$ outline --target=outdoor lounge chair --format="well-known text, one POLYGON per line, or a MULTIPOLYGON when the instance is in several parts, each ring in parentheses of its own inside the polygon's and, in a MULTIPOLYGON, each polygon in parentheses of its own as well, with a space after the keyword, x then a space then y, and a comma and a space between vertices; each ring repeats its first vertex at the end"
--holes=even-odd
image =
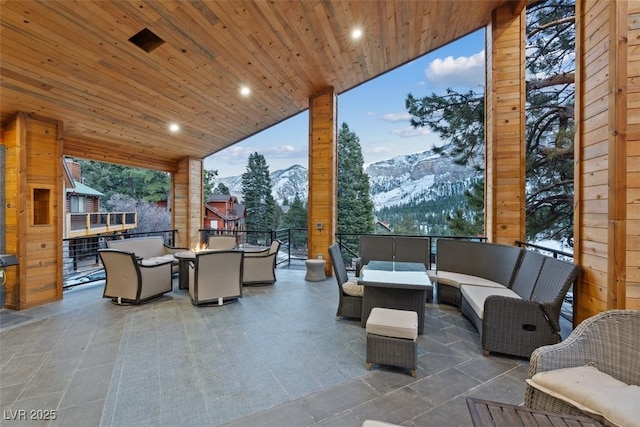
POLYGON ((172 290, 172 261, 168 260, 151 265, 143 265, 133 252, 110 249, 102 249, 98 251, 106 273, 106 279, 103 298, 111 298, 115 304, 138 304, 155 299, 172 290))
POLYGON ((269 248, 258 252, 245 251, 243 274, 243 285, 265 285, 272 284, 276 282, 275 270, 276 266, 277 256, 281 243, 277 240, 273 240, 269 248))
MULTIPOLYGON (((331 260, 336 280, 338 285, 339 295, 339 299, 338 308, 336 314, 336 320, 340 317, 345 317, 357 319, 361 319, 362 313, 363 297, 361 296, 348 295, 345 291, 342 285, 349 282, 348 274, 338 244, 334 243, 328 250, 331 260)), ((353 282, 353 285, 358 286, 363 286, 356 283, 358 282, 353 282)))
POLYGON ((208 239, 207 249, 212 250, 231 250, 236 248, 236 240, 235 236, 223 235, 224 236, 212 235, 208 239))
POLYGON ((189 292, 193 305, 215 304, 220 305, 231 302, 242 296, 242 276, 244 253, 240 251, 203 251, 196 253, 194 262, 190 263, 189 272, 189 292))

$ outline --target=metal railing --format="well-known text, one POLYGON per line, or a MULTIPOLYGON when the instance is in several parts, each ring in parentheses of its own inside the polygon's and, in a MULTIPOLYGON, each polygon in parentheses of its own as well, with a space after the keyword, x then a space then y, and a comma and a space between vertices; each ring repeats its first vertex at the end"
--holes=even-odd
MULTIPOLYGON (((102 267, 98 254, 98 250, 108 247, 106 241, 117 239, 153 236, 162 236, 165 243, 170 246, 174 246, 176 229, 147 232, 131 233, 108 233, 92 236, 69 238, 63 239, 63 282, 69 282, 73 276, 83 272, 91 272, 102 267)), ((63 285, 64 290, 77 285, 63 285)))

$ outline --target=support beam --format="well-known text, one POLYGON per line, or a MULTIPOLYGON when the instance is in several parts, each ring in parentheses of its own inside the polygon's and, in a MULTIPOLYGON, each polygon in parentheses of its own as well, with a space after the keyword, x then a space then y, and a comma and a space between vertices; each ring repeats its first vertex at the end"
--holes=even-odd
MULTIPOLYGON (((309 188, 308 211, 308 258, 317 258, 320 254, 324 259, 329 260, 328 247, 333 243, 336 231, 337 189, 337 99, 333 88, 328 88, 310 98, 309 123, 309 188)), ((331 275, 331 263, 327 261, 325 265, 325 271, 327 275, 331 275)))
POLYGON ((200 242, 201 238, 199 230, 203 227, 203 160, 190 158, 185 158, 178 162, 177 170, 172 179, 173 188, 172 195, 172 219, 173 227, 178 230, 176 238, 175 246, 180 247, 193 248, 200 242))
POLYGON ((582 274, 574 291, 574 324, 601 311, 616 308, 640 308, 640 201, 640 126, 638 120, 640 109, 640 91, 636 82, 640 77, 640 59, 631 53, 640 49, 638 19, 640 8, 638 2, 598 2, 579 0, 576 4, 576 120, 577 126, 575 138, 576 154, 574 254, 576 262, 582 266, 582 274))
POLYGON ((486 166, 485 189, 485 234, 490 242, 514 245, 517 240, 525 240, 525 151, 526 147, 525 134, 525 41, 526 17, 524 9, 519 15, 514 16, 512 8, 508 5, 493 11, 491 26, 487 30, 487 92, 485 97, 486 107, 486 166))

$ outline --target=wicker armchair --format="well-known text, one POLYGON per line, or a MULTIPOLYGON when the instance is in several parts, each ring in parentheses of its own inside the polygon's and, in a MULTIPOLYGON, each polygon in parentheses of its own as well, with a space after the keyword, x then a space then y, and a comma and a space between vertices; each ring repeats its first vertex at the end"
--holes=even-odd
POLYGON ((275 271, 277 259, 277 255, 281 245, 281 241, 273 240, 269 248, 259 252, 254 252, 246 251, 245 254, 243 272, 243 285, 266 285, 276 283, 276 278, 275 271))
POLYGON ((106 273, 106 279, 103 297, 112 299, 115 304, 140 304, 160 297, 165 293, 172 291, 172 264, 170 260, 147 266, 140 263, 136 253, 114 249, 102 249, 98 251, 106 273))
POLYGON ((359 296, 351 296, 345 293, 342 286, 345 283, 349 280, 347 271, 338 244, 334 243, 328 250, 338 287, 339 293, 339 299, 338 308, 336 314, 336 320, 340 317, 345 317, 357 319, 361 319, 362 313, 363 297, 359 296))
MULTIPOLYGON (((591 365, 596 366, 598 370, 618 380, 631 385, 640 385, 640 310, 622 310, 616 309, 602 312, 583 321, 570 335, 565 341, 554 345, 540 347, 533 352, 530 359, 529 378, 540 372, 591 365)), ((581 410, 531 386, 526 385, 524 405, 531 408, 576 415, 586 415, 581 410)))

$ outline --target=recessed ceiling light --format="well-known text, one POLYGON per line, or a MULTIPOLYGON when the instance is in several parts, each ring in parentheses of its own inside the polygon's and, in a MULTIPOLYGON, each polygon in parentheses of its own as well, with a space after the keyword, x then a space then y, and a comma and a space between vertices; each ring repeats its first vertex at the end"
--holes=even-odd
POLYGON ((170 125, 169 123, 169 130, 174 133, 179 131, 180 130, 180 126, 179 125, 175 123, 171 123, 170 125))
POLYGON ((249 95, 251 91, 249 87, 245 86, 243 86, 240 88, 240 92, 242 96, 247 96, 249 95))
POLYGON ((362 30, 359 28, 355 28, 354 30, 353 28, 351 35, 353 39, 359 39, 362 35, 362 30))

